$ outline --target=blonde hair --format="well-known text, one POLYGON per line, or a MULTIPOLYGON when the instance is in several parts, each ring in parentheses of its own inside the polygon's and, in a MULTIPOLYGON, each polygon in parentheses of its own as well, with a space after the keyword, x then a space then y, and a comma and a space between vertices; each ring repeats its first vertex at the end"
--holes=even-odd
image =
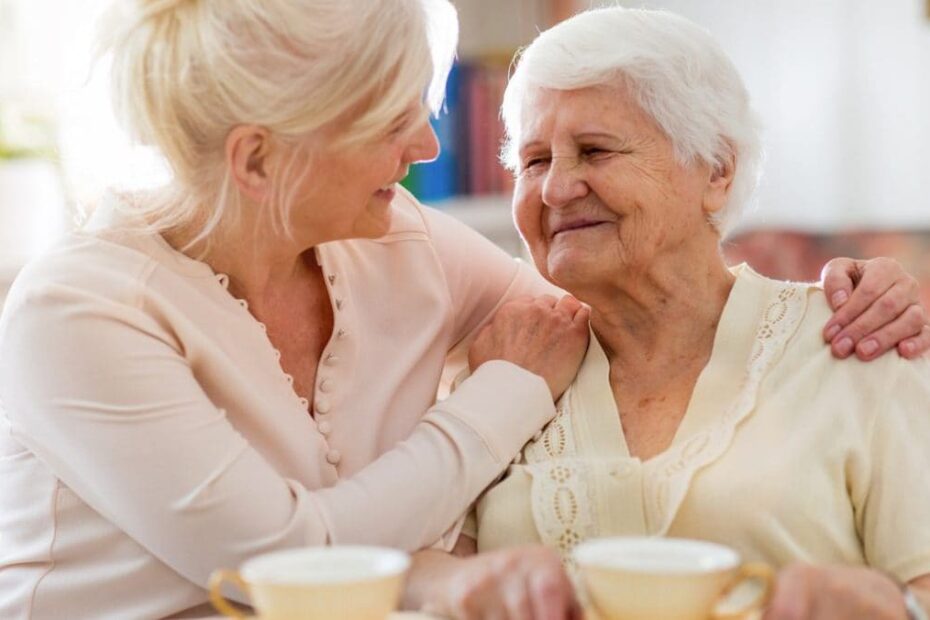
POLYGON ((570 90, 602 85, 623 84, 632 88, 640 106, 662 129, 674 146, 679 160, 685 163, 701 161, 715 167, 721 166, 732 155, 736 155, 736 170, 728 203, 711 221, 722 237, 732 230, 741 212, 750 201, 760 178, 763 155, 759 123, 750 103, 749 95, 734 65, 708 32, 693 22, 668 11, 609 7, 583 12, 542 33, 523 52, 505 92, 502 108, 507 137, 501 158, 511 170, 517 170, 521 107, 528 91, 535 88, 570 90))
MULTIPOLYGON (((315 130, 351 109, 364 109, 345 132, 346 143, 376 138, 420 93, 434 112, 439 111, 458 36, 457 14, 448 0, 116 0, 99 23, 98 56, 111 53, 112 98, 119 119, 134 140, 158 148, 172 168, 174 180, 156 199, 136 204, 150 230, 162 231, 190 224, 200 229, 187 247, 206 238, 224 217, 234 217, 239 205, 238 193, 225 163, 225 139, 235 125, 254 124, 267 128, 275 140, 294 147, 315 130)), ((290 163, 274 175, 279 219, 285 223, 295 181, 307 173, 296 148, 290 163)))

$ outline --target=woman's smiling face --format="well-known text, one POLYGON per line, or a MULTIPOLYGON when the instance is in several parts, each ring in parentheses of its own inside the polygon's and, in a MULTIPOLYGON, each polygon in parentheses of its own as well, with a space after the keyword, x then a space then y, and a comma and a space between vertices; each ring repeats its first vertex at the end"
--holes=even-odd
POLYGON ((710 166, 700 163, 684 165, 678 161, 671 141, 634 100, 624 85, 569 90, 530 89, 523 103, 518 144, 520 161, 514 199, 514 218, 539 271, 552 282, 570 291, 646 270, 657 259, 666 254, 687 252, 690 244, 710 237, 717 243, 716 232, 708 221, 708 215, 723 206, 716 191, 710 166))
POLYGON ((391 221, 391 204, 395 195, 397 183, 406 176, 409 166, 417 162, 435 160, 440 147, 430 124, 425 105, 416 98, 381 134, 363 142, 346 145, 342 139, 346 127, 352 120, 350 116, 338 119, 318 131, 314 138, 304 165, 310 168, 300 187, 293 188, 298 202, 291 210, 289 225, 297 239, 313 239, 314 244, 333 240, 356 238, 376 238, 388 233, 391 221))

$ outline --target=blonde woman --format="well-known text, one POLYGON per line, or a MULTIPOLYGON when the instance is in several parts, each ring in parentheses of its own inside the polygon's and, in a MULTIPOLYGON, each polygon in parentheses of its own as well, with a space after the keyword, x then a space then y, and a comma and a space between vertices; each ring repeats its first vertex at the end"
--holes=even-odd
MULTIPOLYGON (((85 227, 23 272, 10 294, 0 327, 0 480, 0 618, 151 618, 203 614, 209 572, 260 553, 290 546, 371 543, 413 550, 432 545, 450 549, 463 511, 554 414, 553 400, 570 384, 587 344, 587 311, 536 275, 443 214, 424 208, 396 185, 412 162, 434 158, 438 148, 426 115, 437 110, 456 39, 455 12, 446 0, 301 0, 119 0, 103 29, 112 57, 115 102, 126 125, 142 142, 158 147, 174 170, 173 184, 154 193, 107 196, 85 227), (451 398, 433 405, 445 361, 463 357, 476 337, 481 347, 470 357, 476 372, 451 398), (478 333, 498 309, 494 330, 478 333)), ((920 331, 903 309, 914 303, 905 275, 880 263, 867 266, 865 284, 880 286, 892 311, 863 316, 857 326, 888 338, 886 349, 920 331)), ((834 273, 837 292, 853 290, 842 262, 834 273)), ((855 293, 844 308, 876 300, 867 291, 855 293)), ((851 326, 857 312, 836 319, 851 326)))

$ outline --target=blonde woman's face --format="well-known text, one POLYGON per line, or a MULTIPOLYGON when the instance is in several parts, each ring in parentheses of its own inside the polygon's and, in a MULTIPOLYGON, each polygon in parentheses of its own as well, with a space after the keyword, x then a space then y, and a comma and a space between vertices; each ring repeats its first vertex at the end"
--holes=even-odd
POLYGON ((295 208, 291 212, 291 229, 297 238, 311 236, 315 243, 352 238, 377 238, 389 232, 391 220, 391 204, 396 192, 396 184, 406 176, 410 165, 416 162, 436 159, 440 148, 422 103, 413 104, 378 136, 368 141, 347 146, 340 142, 341 128, 337 126, 325 128, 316 139, 309 158, 309 173, 299 190, 295 208))

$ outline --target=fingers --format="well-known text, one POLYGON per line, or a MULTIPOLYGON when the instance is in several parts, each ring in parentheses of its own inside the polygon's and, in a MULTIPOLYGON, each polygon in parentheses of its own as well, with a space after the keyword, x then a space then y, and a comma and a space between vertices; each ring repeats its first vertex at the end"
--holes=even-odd
POLYGON ((535 298, 535 303, 543 308, 550 309, 555 308, 559 301, 556 297, 549 295, 542 295, 535 298))
POLYGON ((582 304, 577 299, 570 295, 564 295, 555 305, 556 310, 560 310, 564 312, 569 316, 573 317, 582 306, 582 304))
POLYGON ((532 595, 528 590, 527 584, 522 580, 517 580, 510 583, 506 589, 503 596, 506 613, 505 620, 534 620, 533 611, 531 601, 532 595))
MULTIPOLYGON (((855 289, 848 298, 834 313, 824 330, 824 337, 827 342, 837 343, 841 340, 840 332, 851 324, 865 312, 884 294, 897 283, 893 280, 889 280, 886 273, 880 267, 874 270, 863 267, 861 271, 850 276, 849 283, 857 282, 855 289)), ((854 340, 846 355, 850 354, 858 340, 854 340)), ((832 292, 827 290, 825 281, 825 293, 829 300, 832 292)), ((832 293, 835 298, 843 289, 837 288, 836 292, 832 293)), ((905 305, 902 300, 902 306, 898 309, 898 313, 904 310, 905 305)), ((833 279, 835 283, 840 276, 834 274, 833 279)))
POLYGON ((571 317, 573 322, 577 325, 582 325, 586 330, 588 321, 590 317, 590 307, 582 303, 570 295, 565 295, 560 299, 556 305, 556 309, 564 311, 571 317))
POLYGON ((535 571, 528 579, 528 587, 529 595, 532 606, 534 620, 565 620, 573 605, 573 593, 571 585, 560 566, 555 566, 535 571))
POLYGON ((810 616, 812 601, 808 585, 815 577, 810 568, 802 565, 793 565, 783 570, 778 576, 773 595, 762 620, 807 620, 810 616))
MULTIPOLYGON (((919 306, 915 304, 908 307, 898 318, 861 339, 855 347, 857 357, 865 361, 873 359, 896 347, 897 343, 901 342, 909 338, 919 337, 926 324, 926 318, 924 310, 919 306)), ((873 311, 871 309, 859 320, 866 321, 868 314, 873 311)), ((856 329, 857 322, 847 329, 856 329)), ((881 321, 881 317, 876 317, 875 322, 881 321)))
POLYGON ((577 324, 578 324, 586 330, 591 316, 591 310, 589 306, 582 304, 578 310, 572 320, 577 324))
POLYGON ((822 270, 821 277, 826 295, 832 309, 836 311, 846 303, 852 294, 854 286, 861 274, 860 272, 861 266, 858 261, 848 258, 835 258, 827 263, 822 270))
POLYGON ((894 347, 900 340, 919 335, 925 322, 922 308, 911 301, 911 293, 909 285, 905 282, 898 282, 886 291, 863 312, 835 336, 831 344, 834 355, 841 358, 847 357, 855 350, 858 356, 864 360, 872 359, 894 347))
POLYGON ((930 348, 930 325, 924 325, 919 335, 914 337, 908 338, 899 343, 898 348, 899 354, 908 359, 915 359, 926 353, 930 348))
POLYGON ((510 549, 472 557, 464 561, 469 570, 453 582, 448 596, 444 600, 448 602, 441 611, 457 620, 566 620, 574 603, 572 587, 556 555, 550 549, 529 547, 520 549, 510 549))

